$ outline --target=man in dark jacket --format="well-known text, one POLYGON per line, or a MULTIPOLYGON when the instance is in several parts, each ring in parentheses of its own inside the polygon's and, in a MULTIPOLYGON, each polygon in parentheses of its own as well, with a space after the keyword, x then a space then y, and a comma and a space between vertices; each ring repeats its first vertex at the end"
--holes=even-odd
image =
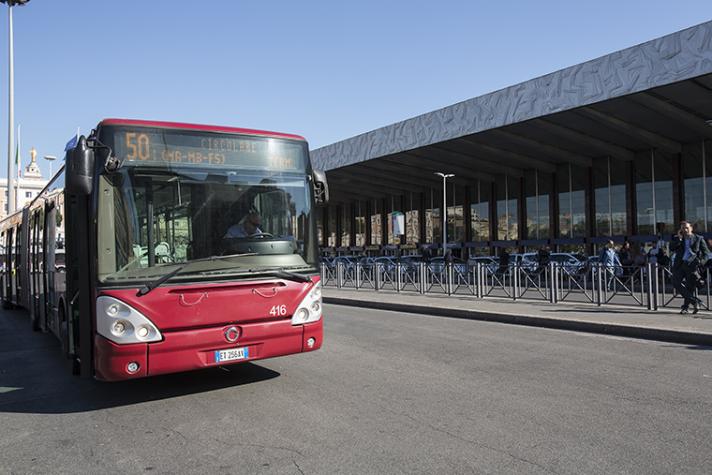
POLYGON ((670 243, 670 250, 673 257, 672 278, 675 289, 683 298, 684 302, 681 308, 681 313, 687 313, 690 305, 693 305, 693 313, 697 313, 698 307, 702 302, 693 294, 699 277, 698 268, 706 263, 709 257, 710 251, 703 237, 695 234, 690 223, 683 221, 677 234, 670 243))
POLYGON ((546 270, 549 265, 551 261, 551 254, 548 246, 542 246, 539 250, 537 254, 538 272, 542 273, 546 270))

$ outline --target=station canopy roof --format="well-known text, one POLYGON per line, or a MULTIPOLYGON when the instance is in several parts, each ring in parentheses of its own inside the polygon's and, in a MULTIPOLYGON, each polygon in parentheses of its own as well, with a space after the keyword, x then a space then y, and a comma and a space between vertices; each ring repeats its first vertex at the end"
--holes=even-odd
POLYGON ((455 183, 472 185, 476 180, 493 181, 498 174, 519 177, 534 170, 546 173, 554 172, 559 164, 572 164, 586 167, 601 159, 630 161, 639 153, 655 149, 667 154, 680 153, 684 144, 712 137, 712 23, 708 22, 574 66, 353 137, 312 151, 313 167, 327 171, 333 201, 342 202, 425 191, 442 186, 434 172, 455 173, 455 183))

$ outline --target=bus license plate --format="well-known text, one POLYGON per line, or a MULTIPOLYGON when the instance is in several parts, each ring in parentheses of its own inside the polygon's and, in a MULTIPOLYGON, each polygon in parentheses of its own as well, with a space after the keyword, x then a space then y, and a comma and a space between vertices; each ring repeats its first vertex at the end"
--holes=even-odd
POLYGON ((248 347, 240 347, 242 348, 237 348, 222 350, 218 350, 214 352, 215 356, 215 362, 218 363, 226 361, 231 361, 245 359, 249 358, 249 354, 248 347))

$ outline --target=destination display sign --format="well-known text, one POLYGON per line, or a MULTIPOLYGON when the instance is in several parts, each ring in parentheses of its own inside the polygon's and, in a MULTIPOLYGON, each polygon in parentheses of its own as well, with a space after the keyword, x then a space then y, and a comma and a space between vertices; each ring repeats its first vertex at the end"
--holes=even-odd
POLYGON ((119 129, 114 134, 114 155, 126 164, 149 166, 196 166, 222 168, 241 168, 291 171, 304 170, 306 165, 306 156, 304 144, 274 138, 196 133, 149 129, 119 129))

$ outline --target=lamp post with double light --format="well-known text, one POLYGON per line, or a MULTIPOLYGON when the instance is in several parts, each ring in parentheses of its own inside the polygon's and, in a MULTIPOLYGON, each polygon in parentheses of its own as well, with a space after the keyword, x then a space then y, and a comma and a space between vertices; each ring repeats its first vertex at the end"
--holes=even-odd
POLYGON ((52 165, 54 161, 55 161, 57 157, 52 155, 45 155, 43 158, 49 162, 49 179, 51 179, 53 175, 52 169, 53 169, 52 165))
POLYGON ((439 172, 433 173, 443 178, 443 211, 442 215, 443 217, 442 221, 443 243, 443 257, 447 256, 446 255, 447 243, 447 204, 446 197, 447 179, 456 176, 453 174, 446 174, 439 172))
POLYGON ((8 215, 14 212, 16 205, 15 194, 11 191, 14 189, 15 183, 13 168, 14 130, 14 55, 12 10, 14 6, 23 6, 31 0, 0 0, 0 3, 8 4, 8 11, 9 39, 8 43, 9 51, 8 71, 9 75, 8 106, 8 157, 7 176, 8 198, 8 215))

